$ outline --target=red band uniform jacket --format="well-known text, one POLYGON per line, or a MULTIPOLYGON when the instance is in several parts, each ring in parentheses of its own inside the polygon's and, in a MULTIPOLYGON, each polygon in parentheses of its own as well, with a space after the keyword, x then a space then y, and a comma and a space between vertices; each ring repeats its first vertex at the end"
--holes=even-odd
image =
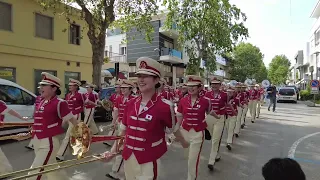
POLYGON ((73 115, 77 115, 83 112, 84 105, 88 100, 85 96, 85 94, 82 94, 78 92, 73 93, 75 94, 69 93, 67 94, 65 99, 68 103, 68 105, 70 109, 71 110, 73 115))
POLYGON ((68 120, 72 118, 73 116, 70 109, 69 110, 68 104, 65 100, 57 98, 57 95, 50 100, 45 100, 43 99, 37 107, 34 116, 33 132, 33 136, 36 135, 38 139, 42 139, 44 138, 51 137, 64 133, 64 131, 62 127, 61 126, 63 120, 68 120))
POLYGON ((3 122, 4 120, 5 115, 4 117, 4 115, 11 109, 9 109, 4 101, 0 100, 0 122, 3 122))
POLYGON ((190 131, 192 128, 197 132, 205 130, 207 126, 207 124, 205 120, 205 116, 208 111, 209 113, 211 109, 211 105, 210 100, 204 97, 199 97, 192 106, 191 97, 191 95, 187 95, 187 96, 181 99, 178 106, 177 112, 177 116, 182 116, 183 118, 182 124, 182 128, 186 130, 186 131, 190 131))
POLYGON ((117 109, 118 111, 118 122, 122 122, 123 117, 125 108, 129 101, 135 98, 136 97, 130 94, 128 97, 129 98, 126 98, 122 95, 120 96, 115 100, 114 109, 117 109))
POLYGON ((237 116, 238 110, 237 112, 237 108, 239 105, 239 98, 238 100, 237 96, 233 96, 229 101, 228 105, 226 107, 226 114, 229 116, 237 116), (232 111, 231 106, 232 106, 235 111, 235 112, 232 111))
POLYGON ((141 96, 135 98, 128 102, 125 111, 120 128, 126 130, 125 144, 122 155, 125 160, 128 160, 131 155, 134 154, 139 164, 153 162, 160 158, 167 150, 167 145, 165 139, 165 128, 174 129, 176 121, 173 103, 159 96, 156 92, 149 102, 140 110, 141 96))
MULTIPOLYGON (((94 94, 92 91, 91 93, 87 92, 86 94, 85 92, 85 98, 92 102, 96 103, 98 100, 99 99, 98 94, 94 94)), ((91 108, 95 108, 95 106, 90 104, 85 104, 85 108, 89 108, 87 109, 91 108)))
POLYGON ((206 96, 209 100, 210 99, 212 111, 213 109, 217 115, 225 115, 226 111, 225 106, 226 108, 227 98, 227 93, 224 92, 220 90, 219 93, 215 94, 214 95, 214 91, 210 91, 206 93, 205 98, 206 96))

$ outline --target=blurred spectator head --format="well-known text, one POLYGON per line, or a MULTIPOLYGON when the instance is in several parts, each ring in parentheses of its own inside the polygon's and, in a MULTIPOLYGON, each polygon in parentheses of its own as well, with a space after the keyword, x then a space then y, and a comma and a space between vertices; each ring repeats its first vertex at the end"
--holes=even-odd
POLYGON ((306 180, 306 177, 301 167, 295 160, 288 158, 274 158, 270 160, 263 166, 262 170, 262 174, 265 179, 266 180, 306 180))

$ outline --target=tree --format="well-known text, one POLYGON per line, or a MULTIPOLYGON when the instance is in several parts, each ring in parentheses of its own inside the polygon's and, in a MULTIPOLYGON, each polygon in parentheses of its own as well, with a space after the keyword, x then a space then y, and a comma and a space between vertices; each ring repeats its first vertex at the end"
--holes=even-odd
POLYGON ((255 46, 249 43, 241 43, 237 46, 236 46, 230 55, 231 56, 230 67, 230 78, 238 81, 239 82, 244 82, 247 78, 256 79, 258 83, 259 82, 264 79, 266 78, 265 75, 266 68, 263 62, 263 55, 258 47, 255 46))
POLYGON ((55 14, 61 16, 65 16, 66 20, 71 24, 70 19, 71 16, 77 15, 87 23, 87 35, 90 41, 92 48, 92 50, 93 83, 100 87, 101 83, 101 70, 104 59, 104 53, 106 34, 106 30, 111 27, 116 26, 120 28, 124 33, 132 30, 147 34, 146 35, 146 39, 150 42, 150 33, 153 32, 153 28, 150 23, 151 17, 157 13, 159 7, 157 4, 157 0, 36 0, 45 10, 49 9, 53 9, 55 14), (79 6, 79 10, 74 8, 75 5, 79 6))
POLYGON ((178 42, 183 47, 184 47, 189 57, 189 62, 187 66, 187 74, 198 74, 202 71, 200 67, 201 60, 206 60, 206 69, 211 73, 216 70, 216 54, 222 54, 220 53, 231 51, 232 47, 239 39, 248 37, 248 31, 242 22, 246 21, 246 16, 235 6, 230 4, 228 0, 164 0, 164 4, 166 4, 169 11, 167 15, 166 28, 170 29, 176 25, 179 36, 178 42))
POLYGON ((258 72, 253 75, 254 79, 257 79, 255 80, 259 83, 263 81, 264 80, 268 79, 268 71, 265 65, 263 64, 265 63, 262 63, 258 71, 258 72))
POLYGON ((270 64, 269 65, 269 69, 268 76, 272 83, 276 85, 285 84, 288 76, 291 63, 290 62, 288 58, 284 55, 276 55, 272 60, 270 64))

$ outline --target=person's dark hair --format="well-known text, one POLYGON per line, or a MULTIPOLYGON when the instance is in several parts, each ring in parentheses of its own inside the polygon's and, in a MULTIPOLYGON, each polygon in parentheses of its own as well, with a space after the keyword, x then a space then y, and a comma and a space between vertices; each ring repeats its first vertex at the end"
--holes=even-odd
POLYGON ((77 88, 78 92, 80 89, 79 85, 77 88))
POLYGON ((54 85, 51 85, 52 88, 56 87, 56 94, 57 96, 61 95, 61 91, 60 88, 54 85))
POLYGON ((262 170, 262 174, 265 179, 266 180, 306 180, 306 177, 301 167, 295 160, 288 158, 274 158, 270 160, 263 166, 262 170))

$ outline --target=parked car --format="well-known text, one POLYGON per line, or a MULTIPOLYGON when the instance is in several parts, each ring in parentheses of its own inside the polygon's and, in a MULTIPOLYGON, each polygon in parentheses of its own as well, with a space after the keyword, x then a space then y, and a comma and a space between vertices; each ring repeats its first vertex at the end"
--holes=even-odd
POLYGON ((294 88, 297 94, 297 100, 299 100, 300 95, 300 91, 298 87, 294 85, 288 85, 285 87, 290 87, 294 88))
MULTIPOLYGON (((36 97, 36 95, 19 85, 13 82, 3 79, 0 78, 0 100, 4 101, 10 109, 12 109, 16 111, 23 116, 30 117, 32 117, 34 112, 34 105, 36 97)), ((0 136, 4 136, 14 134, 25 132, 29 131, 29 129, 25 127, 12 127, 8 128, 1 128, 0 131, 0 136)), ((7 122, 26 122, 15 117, 10 115, 6 115, 4 121, 7 122)), ((33 122, 33 120, 29 120, 28 122, 33 122)))
MULTIPOLYGON (((97 107, 95 110, 94 118, 96 122, 105 122, 112 121, 112 111, 107 111, 102 107, 97 107)), ((114 92, 115 94, 115 87, 107 87, 105 88, 104 88, 99 92, 100 96, 100 100, 106 99, 110 99, 111 96, 114 92)))
POLYGON ((287 101, 297 103, 297 90, 296 92, 295 88, 291 87, 280 87, 278 93, 278 97, 277 101, 279 102, 283 101, 285 102, 289 102, 287 101))

